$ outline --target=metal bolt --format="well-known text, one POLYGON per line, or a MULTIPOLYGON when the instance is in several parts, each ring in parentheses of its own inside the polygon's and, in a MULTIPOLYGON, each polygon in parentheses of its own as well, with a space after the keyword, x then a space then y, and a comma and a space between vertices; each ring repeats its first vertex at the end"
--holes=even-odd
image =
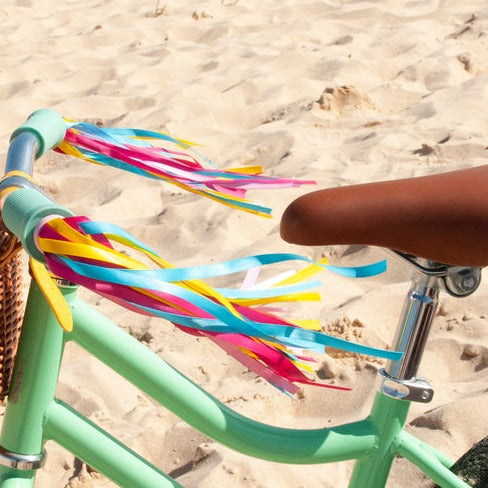
POLYGON ((476 285, 476 281, 473 275, 471 274, 464 276, 462 280, 462 288, 467 291, 471 289, 476 285))

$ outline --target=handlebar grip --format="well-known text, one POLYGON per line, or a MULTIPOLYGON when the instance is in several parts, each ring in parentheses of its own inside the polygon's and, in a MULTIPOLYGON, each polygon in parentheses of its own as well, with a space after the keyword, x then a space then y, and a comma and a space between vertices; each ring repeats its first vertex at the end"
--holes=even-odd
POLYGON ((28 118, 25 123, 16 129, 11 136, 11 140, 23 132, 28 132, 36 136, 38 142, 38 146, 36 155, 36 159, 43 155, 44 153, 60 144, 64 138, 66 130, 66 125, 61 115, 55 111, 50 109, 41 109, 32 113, 28 118))
POLYGON ((12 192, 6 198, 3 205, 2 216, 4 222, 7 228, 18 237, 28 254, 41 262, 45 262, 43 255, 36 246, 34 236, 34 232, 40 220, 45 217, 51 215, 69 216, 73 215, 70 211, 53 201, 40 191, 33 188, 23 188, 12 192))

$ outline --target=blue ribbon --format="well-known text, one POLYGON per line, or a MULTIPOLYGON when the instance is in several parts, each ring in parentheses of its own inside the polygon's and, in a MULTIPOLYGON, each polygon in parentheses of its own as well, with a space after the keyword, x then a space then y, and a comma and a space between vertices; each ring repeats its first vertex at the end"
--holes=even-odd
MULTIPOLYGON (((358 267, 343 267, 320 264, 306 257, 293 253, 271 253, 240 258, 221 263, 185 268, 175 268, 160 270, 151 270, 164 281, 178 281, 207 278, 240 272, 255 267, 289 261, 300 261, 321 266, 337 274, 347 277, 369 277, 383 273, 387 267, 386 260, 358 267)), ((80 223, 80 227, 89 235, 102 234, 108 236, 112 235, 121 237, 131 242, 136 246, 156 256, 156 253, 123 229, 111 223, 89 221, 80 223)), ((123 272, 132 270, 119 270, 123 272)))
MULTIPOLYGON (((305 349, 319 353, 323 353, 325 347, 333 347, 354 353, 378 357, 395 361, 403 357, 401 352, 386 350, 363 345, 338 338, 329 335, 321 332, 283 325, 277 325, 264 323, 252 322, 255 332, 248 335, 271 341, 275 340, 290 347, 305 349)), ((213 319, 205 319, 192 317, 166 312, 137 304, 131 302, 131 305, 172 322, 184 326, 204 331, 228 333, 237 332, 230 329, 228 325, 217 320, 213 319)))

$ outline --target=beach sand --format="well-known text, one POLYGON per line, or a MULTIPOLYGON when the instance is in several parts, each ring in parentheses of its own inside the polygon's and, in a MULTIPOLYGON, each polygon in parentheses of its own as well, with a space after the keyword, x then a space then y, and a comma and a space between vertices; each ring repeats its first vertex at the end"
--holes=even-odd
MULTIPOLYGON (((158 130, 203 144, 199 150, 222 167, 260 164, 268 175, 315 179, 318 188, 423 175, 488 163, 488 7, 485 1, 446 0, 442 1, 238 0, 167 1, 99 0, 4 0, 0 6, 0 100, 2 111, 0 154, 4 162, 10 133, 36 108, 53 108, 66 117, 111 126, 158 130)), ((391 342, 410 274, 381 250, 354 246, 304 248, 286 244, 279 238, 279 218, 289 201, 316 187, 250 192, 250 197, 274 208, 274 219, 265 219, 224 207, 169 185, 50 153, 37 163, 35 177, 48 193, 75 213, 119 224, 176 266, 203 264, 264 252, 297 252, 315 259, 326 256, 335 264, 364 264, 388 256, 389 272, 371 279, 351 280, 324 271, 321 304, 299 305, 291 312, 298 318, 319 318, 326 331, 381 347, 391 342)), ((241 487, 286 488, 346 487, 352 463, 321 466, 292 466, 256 460, 217 445, 153 402, 78 347, 68 345, 57 392, 59 396, 189 488, 241 487)), ((382 363, 359 357, 323 356, 316 367, 332 381, 354 387, 350 393, 309 387, 294 401, 256 377, 208 341, 186 335, 164 321, 136 315, 82 290, 83 297, 224 403, 251 418, 275 425, 300 428, 329 426, 362 418, 368 412, 379 381, 377 372, 382 363)), ((475 295, 459 301, 444 294, 420 372, 434 384, 435 396, 430 404, 412 404, 407 429, 455 458, 488 433, 488 324, 486 304, 488 285, 485 279, 475 295)), ((53 443, 47 443, 47 463, 38 475, 36 487, 109 487, 113 484, 53 443)), ((401 460, 396 461, 387 487, 430 486, 420 471, 401 460)))

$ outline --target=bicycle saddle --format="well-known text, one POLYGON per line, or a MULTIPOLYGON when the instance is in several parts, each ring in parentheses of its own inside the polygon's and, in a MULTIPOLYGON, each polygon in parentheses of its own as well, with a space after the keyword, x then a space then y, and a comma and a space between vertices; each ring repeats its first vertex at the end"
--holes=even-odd
POLYGON ((282 216, 280 232, 283 239, 292 243, 304 245, 357 244, 373 245, 392 249, 446 264, 479 267, 488 266, 488 165, 436 175, 318 190, 302 196, 291 203, 282 216))

